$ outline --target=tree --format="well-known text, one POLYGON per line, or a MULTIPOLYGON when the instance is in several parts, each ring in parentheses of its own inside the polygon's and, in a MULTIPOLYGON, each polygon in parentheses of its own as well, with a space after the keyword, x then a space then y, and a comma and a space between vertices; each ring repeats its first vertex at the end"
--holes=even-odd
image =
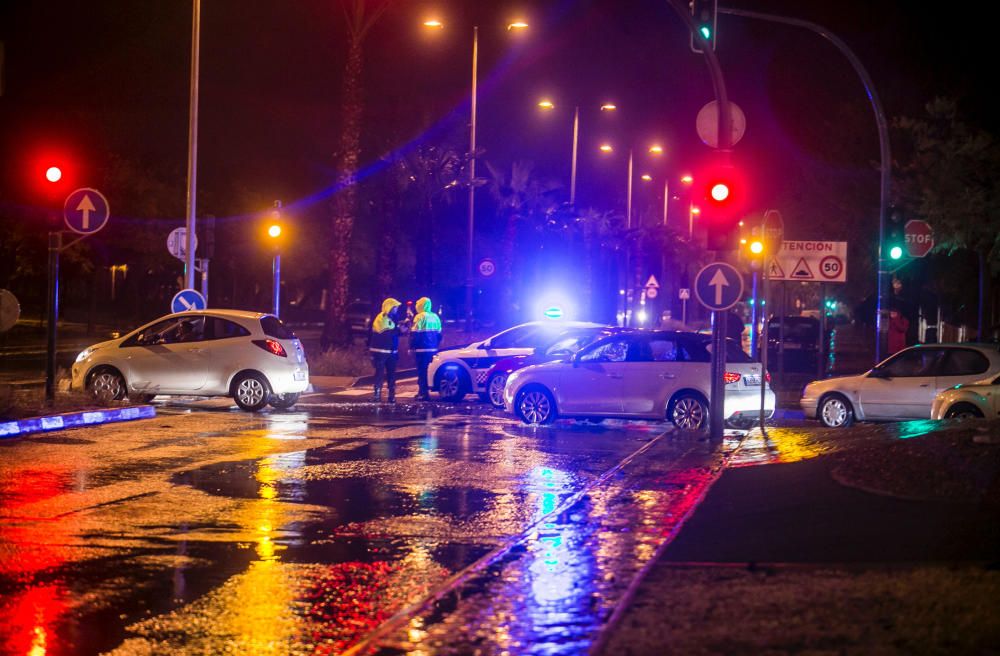
POLYGON ((342 122, 339 148, 335 156, 337 190, 330 204, 329 290, 326 323, 323 338, 324 346, 348 344, 352 338, 346 318, 346 307, 348 303, 350 256, 353 229, 358 210, 357 172, 361 151, 361 129, 364 106, 362 91, 363 47, 365 38, 372 27, 387 9, 389 1, 342 0, 347 26, 347 54, 342 85, 342 122))
POLYGON ((902 148, 898 148, 897 196, 908 217, 925 219, 934 227, 936 243, 935 250, 952 255, 961 250, 975 252, 979 265, 979 336, 983 336, 984 306, 988 283, 1000 270, 1000 200, 997 195, 1000 160, 993 135, 962 121, 955 99, 936 98, 926 105, 926 116, 921 118, 901 118, 894 122, 902 137, 902 148))

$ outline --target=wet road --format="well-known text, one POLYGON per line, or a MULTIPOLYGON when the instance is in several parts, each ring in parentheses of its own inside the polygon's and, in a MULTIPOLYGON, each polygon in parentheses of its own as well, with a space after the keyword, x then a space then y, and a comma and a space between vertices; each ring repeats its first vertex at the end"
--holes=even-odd
MULTIPOLYGON (((157 419, 45 435, 0 443, 0 649, 14 654, 397 653, 581 653, 592 642, 636 572, 689 513, 738 449, 744 461, 775 458, 774 446, 762 451, 737 435, 716 443, 667 431, 661 424, 617 423, 598 426, 570 422, 530 429, 504 417, 460 408, 435 416, 423 412, 375 413, 371 405, 337 406, 312 403, 307 411, 250 415, 211 403, 161 406, 157 419)), ((784 455, 804 448, 792 439, 784 455)))

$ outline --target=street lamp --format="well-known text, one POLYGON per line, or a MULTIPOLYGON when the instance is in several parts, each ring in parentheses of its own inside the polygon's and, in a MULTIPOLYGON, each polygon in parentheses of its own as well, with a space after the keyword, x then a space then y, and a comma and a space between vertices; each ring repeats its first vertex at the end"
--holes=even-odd
MULTIPOLYGON (((470 105, 470 116, 469 176, 468 181, 469 190, 468 209, 468 236, 466 278, 466 297, 465 301, 466 309, 466 332, 472 332, 473 303, 474 271, 473 262, 475 210, 474 204, 476 181, 476 161, 477 111, 477 94, 479 33, 477 24, 473 29, 470 105)), ((528 23, 522 20, 514 20, 506 25, 507 31, 519 31, 529 28, 528 23)), ((443 29, 444 23, 437 19, 432 18, 424 21, 423 25, 428 28, 437 29, 443 29)))
MULTIPOLYGON (((569 201, 571 206, 575 205, 575 201, 577 174, 578 150, 579 136, 580 108, 577 104, 574 109, 572 146, 571 155, 571 167, 570 196, 569 201)), ((545 111, 551 111, 556 108, 555 104, 546 98, 538 102, 538 107, 545 111)), ((606 102, 599 107, 602 112, 616 111, 617 107, 614 103, 606 102)), ((604 151, 604 145, 600 148, 604 151)))
MULTIPOLYGON (((629 148, 626 196, 626 226, 629 230, 632 226, 632 208, 633 186, 634 160, 634 148, 629 148)), ((661 155, 664 151, 662 146, 655 144, 648 147, 648 152, 653 155, 661 155)), ((614 152, 613 146, 607 142, 599 146, 599 150, 606 155, 614 152)), ((647 181, 653 179, 644 175, 642 179, 647 181)))

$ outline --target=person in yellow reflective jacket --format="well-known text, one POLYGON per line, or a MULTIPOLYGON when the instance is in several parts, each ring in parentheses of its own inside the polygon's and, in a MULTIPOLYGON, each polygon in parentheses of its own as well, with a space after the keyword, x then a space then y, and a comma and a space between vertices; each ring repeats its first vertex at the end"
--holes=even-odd
POLYGON ((380 312, 372 321, 369 339, 369 351, 371 355, 374 369, 374 400, 380 403, 383 381, 387 382, 389 403, 395 403, 395 380, 396 366, 398 359, 398 344, 400 329, 397 316, 402 303, 393 298, 388 298, 383 301, 380 312))
POLYGON ((439 316, 432 311, 432 304, 430 298, 422 297, 416 301, 415 309, 417 313, 413 320, 410 332, 410 347, 415 356, 418 380, 418 394, 416 398, 422 400, 429 400, 429 389, 427 377, 429 364, 438 350, 441 341, 442 329, 442 324, 439 316))

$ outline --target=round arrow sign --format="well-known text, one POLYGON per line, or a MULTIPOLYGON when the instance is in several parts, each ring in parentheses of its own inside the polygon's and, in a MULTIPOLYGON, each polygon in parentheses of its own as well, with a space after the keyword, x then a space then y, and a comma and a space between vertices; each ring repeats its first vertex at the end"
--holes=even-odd
POLYGON ((721 311, 729 309, 739 301, 743 294, 744 286, 742 274, 730 264, 723 262, 716 262, 703 267, 698 273, 695 279, 694 291, 699 302, 705 307, 714 311, 721 311))
POLYGON ((66 199, 64 205, 64 221, 68 228, 75 232, 86 235, 95 233, 103 228, 106 224, 110 214, 108 201, 99 191, 89 188, 83 188, 73 191, 66 199))

